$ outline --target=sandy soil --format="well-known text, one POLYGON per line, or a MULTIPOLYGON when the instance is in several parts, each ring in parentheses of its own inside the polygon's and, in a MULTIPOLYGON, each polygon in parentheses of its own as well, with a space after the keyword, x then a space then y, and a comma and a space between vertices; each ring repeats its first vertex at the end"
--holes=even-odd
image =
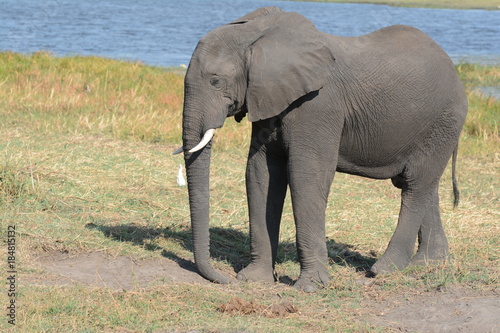
POLYGON ((101 252, 85 253, 74 255, 58 252, 54 252, 38 258, 38 264, 46 270, 48 274, 31 281, 33 283, 67 285, 74 284, 103 287, 119 290, 129 290, 137 288, 145 288, 153 285, 180 282, 203 284, 210 283, 197 273, 193 262, 185 262, 180 264, 166 258, 160 258, 137 260, 124 256, 109 256, 101 252))
MULTIPOLYGON (((485 292, 472 290, 460 287, 450 287, 443 290, 414 294, 407 294, 387 297, 386 293, 367 283, 364 303, 356 317, 390 331, 415 332, 500 332, 500 290, 485 292)), ((80 285, 106 287, 112 289, 127 290, 161 284, 180 282, 198 284, 205 284, 209 283, 197 274, 193 263, 187 262, 178 263, 165 258, 134 260, 126 256, 111 257, 99 252, 74 255, 61 253, 52 253, 38 258, 38 262, 48 273, 38 277, 31 277, 24 282, 29 284, 60 285, 80 285)), ((255 313, 258 309, 255 304, 242 304, 240 300, 236 299, 223 306, 223 311, 238 312, 242 314, 255 313)), ((285 304, 276 312, 270 316, 279 316, 293 311, 293 305, 285 304)))
POLYGON ((383 299, 379 296, 368 293, 365 306, 366 311, 362 311, 361 315, 365 315, 369 322, 382 326, 389 327, 401 332, 477 332, 500 332, 500 292, 488 293, 466 289, 462 287, 451 287, 444 290, 428 292, 413 295, 409 294, 383 299))

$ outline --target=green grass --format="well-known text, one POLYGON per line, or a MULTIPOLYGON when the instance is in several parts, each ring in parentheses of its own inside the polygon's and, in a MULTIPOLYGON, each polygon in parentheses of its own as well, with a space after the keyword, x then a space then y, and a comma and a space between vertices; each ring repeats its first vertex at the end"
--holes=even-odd
POLYGON ((350 3, 361 3, 378 4, 403 7, 420 7, 439 8, 462 9, 481 9, 496 10, 500 9, 500 3, 496 0, 463 0, 459 1, 451 0, 307 0, 305 1, 318 2, 350 3))
MULTIPOLYGON (((458 65, 457 70, 468 91, 470 111, 461 140, 458 170, 462 202, 457 210, 452 207, 451 172, 447 169, 441 183, 441 208, 453 259, 448 265, 407 270, 378 278, 371 288, 356 282, 364 277, 357 269, 366 269, 384 250, 394 230, 399 207, 399 193, 389 182, 337 174, 330 195, 326 226, 332 284, 312 296, 300 293, 284 284, 273 286, 245 284, 227 286, 213 285, 167 284, 127 291, 93 287, 37 285, 26 281, 47 273, 35 263, 37 256, 55 252, 81 253, 98 251, 112 255, 125 255, 136 259, 166 257, 171 259, 192 261, 187 190, 176 185, 177 168, 183 157, 170 154, 180 144, 183 79, 176 69, 165 69, 93 57, 58 58, 42 52, 27 56, 0 52, 0 238, 5 239, 8 225, 16 225, 18 233, 19 295, 18 330, 30 332, 67 332, 242 331, 378 332, 385 329, 355 319, 362 312, 367 290, 375 288, 382 298, 405 292, 420 293, 448 284, 487 291, 498 286, 500 253, 498 161, 499 133, 499 102, 475 92, 477 86, 499 85, 500 68, 466 64, 458 65), (300 311, 285 318, 268 318, 257 314, 237 315, 220 312, 216 307, 234 296, 268 306, 282 300, 293 302, 300 311)), ((212 253, 214 265, 229 275, 248 262, 248 230, 244 178, 249 126, 229 120, 217 134, 212 169, 212 253)), ((283 281, 296 278, 300 269, 296 260, 293 217, 288 199, 284 212, 277 271, 283 281)), ((6 294, 1 292, 0 304, 6 304, 6 294)), ((1 319, 0 328, 6 328, 6 321, 1 319)), ((5 259, 6 245, 0 250, 5 259)))
POLYGON ((487 67, 470 64, 461 64, 455 67, 468 93, 469 107, 468 115, 464 126, 463 141, 471 140, 475 141, 475 145, 463 145, 469 154, 493 154, 498 151, 498 145, 500 142, 499 134, 500 112, 500 104, 498 100, 492 97, 479 93, 477 87, 493 86, 500 87, 500 71, 499 67, 487 67), (470 151, 471 149, 476 151, 470 151))

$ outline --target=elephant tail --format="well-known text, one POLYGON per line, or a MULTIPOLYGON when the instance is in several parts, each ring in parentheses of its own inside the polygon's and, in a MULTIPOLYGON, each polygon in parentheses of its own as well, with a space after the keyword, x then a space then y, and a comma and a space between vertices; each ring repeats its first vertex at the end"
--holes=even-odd
POLYGON ((455 208, 458 206, 459 202, 460 195, 458 187, 458 183, 456 177, 456 164, 458 152, 458 144, 457 146, 453 152, 452 159, 452 177, 453 191, 454 199, 453 203, 455 208))

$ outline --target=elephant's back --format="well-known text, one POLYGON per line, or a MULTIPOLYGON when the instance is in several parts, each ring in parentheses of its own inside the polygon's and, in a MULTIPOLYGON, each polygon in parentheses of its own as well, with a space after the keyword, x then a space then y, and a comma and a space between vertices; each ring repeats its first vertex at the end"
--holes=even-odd
MULTIPOLYGON (((392 104, 395 108, 402 100, 411 101, 411 107, 405 111, 409 113, 415 112, 422 118, 421 112, 435 113, 435 109, 429 108, 429 103, 439 107, 451 103, 463 104, 466 100, 463 86, 456 72, 453 62, 441 47, 426 34, 418 29, 403 25, 394 25, 376 31, 369 34, 357 37, 334 37, 333 45, 337 46, 337 77, 340 76, 346 88, 344 92, 346 98, 355 99, 360 108, 368 109, 372 106, 392 104), (360 91, 350 91, 353 87, 359 87, 360 91), (429 96, 433 96, 433 101, 428 100, 429 96)), ((434 115, 430 114, 428 119, 432 119, 434 115)))
POLYGON ((335 36, 334 44, 342 45, 341 49, 344 55, 352 60, 369 65, 374 65, 378 63, 399 62, 406 60, 406 64, 412 66, 423 66, 438 62, 443 66, 449 67, 453 67, 453 62, 446 53, 435 41, 422 31, 416 28, 404 25, 393 25, 375 31, 365 35, 354 37, 339 37, 335 36))

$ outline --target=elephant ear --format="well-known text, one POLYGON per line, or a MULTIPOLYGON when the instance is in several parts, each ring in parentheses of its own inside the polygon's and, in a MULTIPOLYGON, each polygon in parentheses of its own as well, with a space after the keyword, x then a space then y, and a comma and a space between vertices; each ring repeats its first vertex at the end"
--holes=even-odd
MULTIPOLYGON (((327 81, 330 75, 334 60, 331 50, 326 44, 325 35, 319 31, 310 21, 298 13, 291 12, 282 14, 272 15, 263 19, 270 21, 262 37, 251 45, 247 58, 248 78, 246 100, 249 120, 252 122, 273 117, 284 111, 288 106, 301 97, 311 92, 321 89, 327 81)), ((263 22, 259 22, 262 27, 263 22)))

